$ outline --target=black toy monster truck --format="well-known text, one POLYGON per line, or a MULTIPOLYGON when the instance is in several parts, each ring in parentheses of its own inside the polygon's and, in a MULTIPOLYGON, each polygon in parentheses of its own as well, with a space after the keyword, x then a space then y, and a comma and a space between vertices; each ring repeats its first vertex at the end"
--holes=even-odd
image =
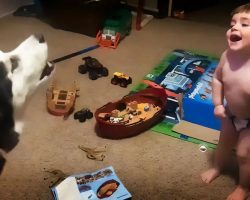
POLYGON ((107 68, 102 65, 98 60, 89 56, 88 56, 81 59, 85 61, 85 64, 79 65, 78 70, 79 73, 84 74, 88 72, 89 73, 89 77, 91 80, 95 80, 100 77, 105 76, 103 77, 108 76, 109 73, 107 68))
POLYGON ((87 108, 84 108, 74 113, 74 118, 75 120, 79 120, 79 122, 85 122, 87 118, 88 119, 91 119, 93 117, 93 113, 87 108))

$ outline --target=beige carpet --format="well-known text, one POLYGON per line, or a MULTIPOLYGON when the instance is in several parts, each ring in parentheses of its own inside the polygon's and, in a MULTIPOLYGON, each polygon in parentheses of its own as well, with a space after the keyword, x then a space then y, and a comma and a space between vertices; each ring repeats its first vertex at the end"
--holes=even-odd
MULTIPOLYGON (((0 200, 48 200, 52 199, 49 187, 51 180, 46 178, 50 175, 44 171, 48 169, 59 169, 68 174, 94 171, 107 166, 113 166, 117 174, 132 195, 134 200, 211 200, 224 199, 235 187, 234 179, 227 176, 223 176, 215 181, 211 186, 206 186, 201 183, 199 174, 209 166, 212 151, 200 152, 198 145, 150 131, 145 132, 135 137, 119 140, 111 140, 98 137, 94 131, 95 120, 91 119, 84 123, 80 123, 71 117, 65 121, 60 117, 56 117, 47 113, 44 99, 47 85, 39 89, 28 105, 25 117, 26 122, 24 132, 21 136, 19 142, 12 151, 5 155, 6 161, 0 176, 0 200), (78 145, 84 145, 90 147, 107 147, 104 161, 96 161, 88 159, 83 151, 79 150, 78 145)), ((68 87, 75 79, 78 83, 80 88, 80 96, 76 102, 76 110, 86 106, 93 111, 110 101, 118 99, 128 93, 133 86, 139 82, 146 73, 171 51, 176 48, 197 50, 214 54, 219 56, 226 46, 225 39, 225 27, 209 24, 171 19, 154 19, 140 31, 132 30, 131 35, 123 40, 116 50, 104 48, 100 48, 84 55, 73 58, 57 64, 54 78, 61 87, 68 87), (81 58, 87 55, 95 57, 109 69, 111 76, 92 81, 85 75, 80 75, 77 71, 77 66, 82 63, 81 58), (110 84, 110 80, 114 71, 124 72, 132 76, 133 84, 126 89, 110 84)), ((10 16, 0 19, 0 49, 4 51, 11 50, 32 33, 39 32, 43 33, 48 43, 50 60, 77 51, 95 44, 95 39, 87 36, 55 29, 35 18, 15 17, 10 16)))

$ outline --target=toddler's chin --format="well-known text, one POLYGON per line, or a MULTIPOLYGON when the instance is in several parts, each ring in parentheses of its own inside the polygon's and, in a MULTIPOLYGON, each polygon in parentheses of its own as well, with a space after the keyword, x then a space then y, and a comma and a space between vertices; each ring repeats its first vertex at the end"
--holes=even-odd
POLYGON ((233 46, 229 46, 229 49, 234 52, 238 52, 243 50, 242 47, 241 47, 234 45, 233 46))

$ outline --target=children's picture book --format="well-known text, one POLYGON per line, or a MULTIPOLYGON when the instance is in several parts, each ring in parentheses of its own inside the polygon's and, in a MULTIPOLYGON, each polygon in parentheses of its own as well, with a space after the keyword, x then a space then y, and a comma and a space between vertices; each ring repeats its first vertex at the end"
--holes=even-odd
POLYGON ((133 198, 128 191, 124 186, 117 176, 112 166, 93 172, 69 176, 57 185, 51 188, 52 193, 55 200, 97 200, 101 199, 106 200, 125 200, 133 198))

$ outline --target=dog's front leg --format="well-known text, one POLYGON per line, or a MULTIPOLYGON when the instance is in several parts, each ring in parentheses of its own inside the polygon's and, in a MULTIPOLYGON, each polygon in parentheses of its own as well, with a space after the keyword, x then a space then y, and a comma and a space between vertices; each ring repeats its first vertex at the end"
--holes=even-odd
POLYGON ((18 133, 19 134, 21 134, 22 133, 24 124, 22 120, 15 120, 15 122, 14 131, 18 133))
POLYGON ((14 111, 14 131, 18 133, 19 134, 21 134, 23 130, 24 125, 23 118, 24 109, 25 105, 24 105, 20 107, 16 107, 14 111))

